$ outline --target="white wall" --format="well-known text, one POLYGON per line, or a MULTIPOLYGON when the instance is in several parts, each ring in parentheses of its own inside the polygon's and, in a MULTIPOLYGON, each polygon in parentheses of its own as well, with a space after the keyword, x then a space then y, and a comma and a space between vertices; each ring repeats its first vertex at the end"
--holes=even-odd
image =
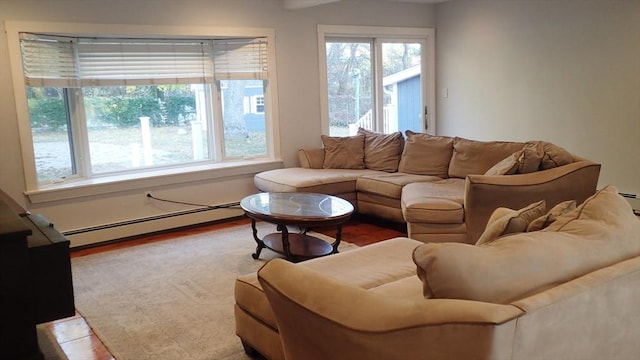
POLYGON ((599 186, 612 183, 621 191, 640 195, 640 0, 454 0, 436 6, 436 29, 438 108, 438 127, 440 134, 461 136, 483 140, 522 140, 541 139, 551 141, 577 154, 601 163, 602 167, 599 186), (448 98, 442 97, 445 87, 448 91, 448 98))
MULTIPOLYGON (((319 82, 316 28, 318 24, 426 27, 433 27, 435 22, 434 5, 407 4, 377 0, 346 0, 313 8, 291 11, 283 10, 279 0, 41 0, 0 0, 0 21, 33 21, 178 26, 249 27, 274 28, 276 33, 281 145, 284 167, 297 165, 296 151, 302 146, 320 145, 320 126, 319 82)), ((0 187, 21 204, 35 213, 41 213, 51 220, 59 230, 66 231, 119 222, 187 209, 191 207, 151 203, 145 200, 143 189, 37 204, 30 204, 23 195, 24 181, 18 136, 18 129, 8 54, 6 33, 0 33, 0 162, 0 187)), ((239 201, 242 197, 256 191, 250 175, 239 176, 231 175, 211 180, 194 179, 191 183, 175 185, 156 185, 151 183, 154 194, 178 200, 205 203, 213 205, 239 201)), ((240 214, 238 211, 215 210, 194 215, 123 227, 107 231, 99 231, 70 237, 73 246, 197 223, 240 214)))

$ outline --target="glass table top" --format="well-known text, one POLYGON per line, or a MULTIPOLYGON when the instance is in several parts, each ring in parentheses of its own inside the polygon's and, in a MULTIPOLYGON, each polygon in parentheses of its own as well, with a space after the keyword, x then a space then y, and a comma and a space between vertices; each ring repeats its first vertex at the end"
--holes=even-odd
POLYGON ((245 211, 250 213, 268 216, 304 219, 320 219, 337 218, 350 215, 354 210, 353 205, 348 201, 338 197, 324 194, 308 193, 260 193, 248 196, 241 200, 241 206, 245 211))

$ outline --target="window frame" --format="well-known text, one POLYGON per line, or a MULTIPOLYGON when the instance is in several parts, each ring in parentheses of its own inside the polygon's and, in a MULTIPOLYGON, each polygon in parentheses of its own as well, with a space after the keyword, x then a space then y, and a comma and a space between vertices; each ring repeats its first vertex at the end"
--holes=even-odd
MULTIPOLYGON (((329 135, 329 116, 326 51, 326 44, 328 39, 333 40, 340 39, 346 41, 352 41, 371 42, 372 50, 380 45, 376 45, 375 41, 387 42, 410 41, 414 40, 423 43, 424 47, 421 58, 422 88, 422 107, 427 110, 427 133, 436 135, 436 92, 435 69, 435 29, 429 28, 365 26, 318 25, 317 34, 318 32, 320 98, 321 106, 320 112, 322 134, 329 135)), ((382 75, 375 66, 373 70, 375 74, 374 85, 375 111, 380 113, 382 105, 375 92, 379 91, 377 82, 382 82, 382 75)), ((381 61, 382 56, 380 51, 373 51, 376 62, 381 61)))
MULTIPOLYGON (((193 181, 206 177, 211 178, 231 176, 270 169, 281 162, 278 118, 279 120, 275 41, 275 30, 268 28, 193 27, 72 23, 26 22, 7 21, 4 25, 6 29, 18 124, 18 128, 25 182, 25 192, 33 203, 60 200, 69 198, 149 187, 151 183, 158 185, 193 181), (174 37, 178 38, 261 37, 267 38, 267 60, 269 69, 269 77, 265 82, 265 100, 271 112, 265 113, 265 129, 267 142, 266 157, 258 159, 222 159, 216 154, 209 162, 163 168, 143 169, 136 172, 78 179, 72 179, 58 183, 43 185, 38 183, 24 77, 20 45, 20 32, 41 33, 78 37, 89 36, 99 36, 161 38, 174 37), (205 176, 197 175, 204 173, 209 174, 205 176)), ((212 97, 219 96, 219 82, 215 81, 211 86, 212 97)), ((216 138, 211 140, 216 150, 221 146, 222 140, 216 138)), ((74 146, 86 147, 86 144, 79 143, 74 139, 74 146)), ((70 103, 70 111, 78 110, 70 103)), ((221 121, 213 121, 213 127, 221 121)))

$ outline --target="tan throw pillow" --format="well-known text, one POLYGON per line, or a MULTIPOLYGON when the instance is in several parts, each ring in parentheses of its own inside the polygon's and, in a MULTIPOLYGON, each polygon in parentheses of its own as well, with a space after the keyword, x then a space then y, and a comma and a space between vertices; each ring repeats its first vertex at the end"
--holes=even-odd
POLYGON ((535 172, 539 170, 543 156, 543 153, 539 151, 536 147, 526 146, 518 153, 518 166, 517 173, 523 174, 535 172))
POLYGON ((574 162, 574 158, 568 151, 561 147, 549 142, 543 141, 535 141, 526 143, 537 147, 539 152, 543 155, 541 160, 540 169, 544 170, 569 164, 574 162))
POLYGON ((453 150, 453 137, 435 136, 423 133, 417 133, 407 130, 405 143, 398 169, 399 172, 413 174, 438 176, 446 179, 448 172, 448 168, 451 158, 453 150))
POLYGON ((484 175, 489 175, 493 176, 498 175, 510 175, 515 174, 518 170, 519 165, 518 158, 518 153, 514 153, 509 156, 496 164, 487 171, 484 175))
POLYGON ((604 226, 610 228, 618 228, 632 224, 635 228, 635 234, 631 238, 636 240, 640 247, 640 241, 638 241, 638 234, 640 234, 640 222, 634 214, 631 206, 628 201, 620 195, 615 187, 611 185, 608 185, 603 188, 587 199, 574 210, 558 216, 554 222, 541 231, 568 231, 582 234, 589 233, 593 231, 592 225, 594 220, 599 222, 597 226, 604 226))
POLYGON ((504 235, 526 231, 528 225, 535 219, 543 215, 546 209, 546 202, 542 200, 519 210, 513 210, 505 208, 497 208, 492 214, 485 230, 476 243, 478 245, 489 243, 504 235))
POLYGON ((538 231, 549 226, 553 222, 560 216, 572 211, 576 209, 576 200, 569 200, 556 204, 548 213, 541 216, 532 221, 527 227, 526 232, 538 231))
POLYGON ((323 168, 328 169, 364 169, 364 135, 360 135, 349 137, 332 137, 324 135, 320 135, 324 146, 325 155, 323 164, 323 168))
POLYGON ((454 143, 454 149, 449 166, 448 172, 449 177, 464 178, 468 175, 477 175, 484 174, 497 163, 523 148, 524 143, 514 142, 504 142, 500 141, 486 142, 472 140, 461 138, 455 138, 454 143))
POLYGON ((358 135, 364 135, 364 159, 365 167, 369 169, 390 172, 394 172, 398 171, 398 167, 404 146, 404 138, 400 132, 395 132, 391 134, 383 134, 370 131, 363 128, 358 128, 358 135))
POLYGON ((515 152, 495 165, 485 172, 485 175, 501 175, 524 174, 538 171, 540 166, 543 155, 535 145, 527 144, 520 150, 515 152))

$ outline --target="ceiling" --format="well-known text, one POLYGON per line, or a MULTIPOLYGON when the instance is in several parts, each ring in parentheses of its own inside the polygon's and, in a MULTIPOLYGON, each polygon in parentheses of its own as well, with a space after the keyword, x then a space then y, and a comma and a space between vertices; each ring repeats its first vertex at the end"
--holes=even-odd
MULTIPOLYGON (((289 10, 306 8, 321 5, 327 4, 340 1, 341 0, 282 0, 283 7, 289 10)), ((386 1, 402 2, 413 3, 432 4, 448 1, 450 0, 388 0, 386 1)))

